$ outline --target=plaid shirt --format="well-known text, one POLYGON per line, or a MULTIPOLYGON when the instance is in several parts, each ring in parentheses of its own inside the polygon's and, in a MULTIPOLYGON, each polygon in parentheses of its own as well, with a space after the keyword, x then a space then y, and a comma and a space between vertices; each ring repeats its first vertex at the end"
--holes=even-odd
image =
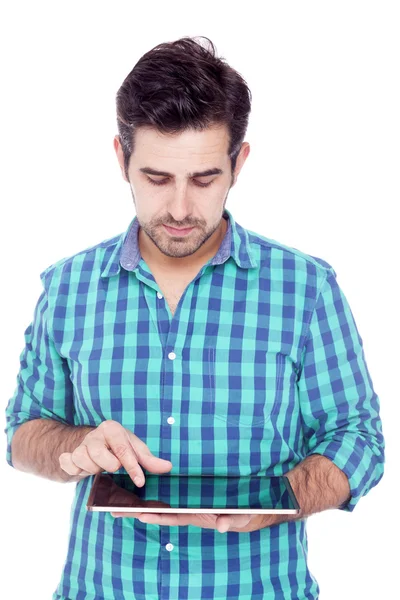
MULTIPOLYGON (((187 474, 225 476, 274 476, 284 474, 312 453, 327 456, 348 476, 352 498, 341 510, 351 512, 359 501, 383 476, 384 447, 378 397, 373 388, 360 338, 350 307, 337 282, 335 270, 326 262, 241 227, 225 208, 228 229, 216 255, 205 264, 186 289, 173 316, 138 247, 138 222, 135 216, 126 232, 52 264, 40 275, 43 287, 32 321, 25 333, 26 346, 21 355, 16 389, 6 408, 8 445, 6 458, 12 467, 11 439, 19 425, 33 418, 53 419, 65 424, 97 426, 108 418, 117 421, 144 441, 155 455, 173 462, 172 475, 187 474)), ((250 532, 226 532, 192 526, 164 526, 143 523, 133 518, 114 519, 110 513, 88 512, 86 506, 93 476, 78 482, 72 507, 67 557, 53 600, 247 599, 317 599, 320 587, 308 568, 306 518, 250 532)))

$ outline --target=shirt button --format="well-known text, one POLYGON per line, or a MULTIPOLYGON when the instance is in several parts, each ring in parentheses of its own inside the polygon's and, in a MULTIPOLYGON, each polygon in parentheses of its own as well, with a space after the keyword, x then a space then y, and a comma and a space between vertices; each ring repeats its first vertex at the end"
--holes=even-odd
POLYGON ((163 297, 163 295, 159 292, 157 292, 157 297, 160 299, 164 298, 163 297))
POLYGON ((174 352, 170 352, 168 355, 168 358, 172 360, 174 360, 176 358, 176 354, 174 352))
POLYGON ((167 421, 169 424, 173 424, 175 421, 174 417, 170 416, 172 417, 168 417, 167 421))
POLYGON ((174 547, 173 544, 169 543, 166 545, 166 549, 169 551, 172 551, 174 547))

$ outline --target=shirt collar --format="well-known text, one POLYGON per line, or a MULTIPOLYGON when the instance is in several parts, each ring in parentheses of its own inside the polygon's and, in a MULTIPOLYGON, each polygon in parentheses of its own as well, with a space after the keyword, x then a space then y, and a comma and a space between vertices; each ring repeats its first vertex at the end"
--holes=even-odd
MULTIPOLYGON (((235 221, 230 211, 225 208, 223 216, 227 221, 228 226, 225 235, 217 252, 210 262, 210 264, 215 265, 224 263, 229 257, 233 258, 239 267, 244 268, 253 268, 257 266, 254 254, 250 246, 248 231, 235 221)), ((119 274, 121 267, 128 271, 134 270, 137 266, 142 258, 140 252, 138 240, 139 223, 135 215, 126 231, 121 235, 114 248, 104 269, 101 274, 101 277, 108 277, 119 274)))

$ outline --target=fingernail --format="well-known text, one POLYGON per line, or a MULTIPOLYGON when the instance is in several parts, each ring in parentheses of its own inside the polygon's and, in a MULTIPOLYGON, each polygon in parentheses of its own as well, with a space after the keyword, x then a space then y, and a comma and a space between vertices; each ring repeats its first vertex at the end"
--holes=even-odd
POLYGON ((142 478, 140 476, 136 476, 133 481, 134 483, 136 483, 134 484, 139 486, 141 483, 142 482, 142 478))

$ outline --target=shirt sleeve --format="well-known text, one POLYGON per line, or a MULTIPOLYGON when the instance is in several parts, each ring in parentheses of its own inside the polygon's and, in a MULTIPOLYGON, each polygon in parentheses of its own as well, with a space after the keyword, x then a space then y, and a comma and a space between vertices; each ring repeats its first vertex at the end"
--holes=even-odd
POLYGON ((39 418, 45 418, 52 419, 65 424, 74 424, 73 396, 73 389, 68 365, 65 359, 58 354, 49 330, 48 318, 49 310, 47 296, 44 288, 35 307, 33 320, 24 332, 25 346, 20 355, 20 369, 17 376, 17 385, 13 395, 6 408, 6 429, 4 430, 7 435, 7 454, 6 458, 9 465, 13 467, 11 452, 11 443, 13 436, 20 425, 27 421, 39 418))
POLYGON ((345 296, 337 283, 335 270, 331 267, 322 283, 311 318, 309 329, 303 352, 300 374, 297 382, 304 435, 308 455, 315 454, 325 455, 348 476, 351 493, 351 499, 338 508, 352 513, 360 498, 379 482, 383 475, 385 443, 382 433, 382 425, 379 413, 380 401, 374 390, 367 366, 362 343, 352 312, 345 296))

